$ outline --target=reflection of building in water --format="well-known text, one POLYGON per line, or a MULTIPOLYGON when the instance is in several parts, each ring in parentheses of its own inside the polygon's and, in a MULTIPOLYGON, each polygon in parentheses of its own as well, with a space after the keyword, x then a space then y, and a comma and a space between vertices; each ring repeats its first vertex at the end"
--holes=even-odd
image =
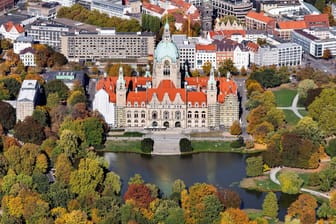
POLYGON ((177 46, 171 40, 168 22, 164 28, 163 40, 157 45, 154 55, 153 74, 152 77, 148 69, 145 77, 124 77, 123 68, 120 68, 118 77, 106 77, 100 80, 97 84, 97 91, 93 104, 93 108, 99 111, 104 117, 106 121, 111 127, 126 128, 189 128, 187 129, 230 127, 233 122, 239 119, 239 106, 236 83, 231 79, 229 74, 226 78, 215 78, 214 71, 212 68, 209 77, 189 77, 187 69, 181 74, 180 68, 181 68, 177 46))

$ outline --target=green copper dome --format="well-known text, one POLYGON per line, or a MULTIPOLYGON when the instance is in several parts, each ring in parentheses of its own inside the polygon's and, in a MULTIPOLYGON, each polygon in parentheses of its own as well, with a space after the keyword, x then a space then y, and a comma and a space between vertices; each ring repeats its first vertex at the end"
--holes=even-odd
POLYGON ((177 48, 175 44, 169 41, 162 40, 157 46, 156 50, 155 51, 155 57, 156 61, 161 62, 165 57, 169 57, 172 61, 172 62, 176 62, 179 57, 178 49, 177 48))

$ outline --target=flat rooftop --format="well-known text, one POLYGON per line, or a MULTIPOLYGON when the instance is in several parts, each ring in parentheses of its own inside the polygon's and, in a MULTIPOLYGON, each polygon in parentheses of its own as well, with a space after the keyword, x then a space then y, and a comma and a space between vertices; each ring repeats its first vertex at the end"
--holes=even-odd
POLYGON ((6 23, 10 21, 11 21, 15 24, 21 24, 21 22, 30 18, 32 18, 32 16, 16 13, 18 14, 7 13, 6 15, 0 16, 0 24, 6 23))

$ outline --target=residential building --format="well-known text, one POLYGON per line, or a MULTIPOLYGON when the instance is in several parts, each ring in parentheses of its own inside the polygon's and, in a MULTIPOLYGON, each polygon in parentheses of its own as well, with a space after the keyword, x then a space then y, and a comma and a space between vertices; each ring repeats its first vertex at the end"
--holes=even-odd
POLYGON ((32 47, 33 42, 34 42, 32 37, 20 36, 14 41, 13 46, 13 50, 15 54, 18 54, 23 50, 27 48, 32 47))
POLYGON ((61 8, 61 5, 59 3, 55 2, 40 2, 36 3, 30 2, 29 3, 27 7, 27 13, 32 16, 43 19, 47 19, 47 20, 56 18, 57 11, 61 8))
POLYGON ((112 29, 101 29, 93 33, 81 32, 73 34, 68 34, 61 37, 61 52, 66 56, 69 61, 95 61, 103 59, 124 59, 147 60, 149 56, 153 55, 155 39, 155 34, 142 32, 134 33, 119 33, 112 29))
POLYGON ((216 69, 217 66, 216 61, 216 45, 214 44, 209 44, 205 45, 201 44, 196 44, 196 48, 195 61, 196 63, 195 68, 198 69, 202 69, 202 67, 206 62, 210 62, 213 68, 216 69))
POLYGON ((208 35, 208 39, 213 40, 217 39, 218 40, 222 40, 223 38, 228 39, 230 39, 239 43, 240 43, 245 39, 246 33, 246 31, 244 30, 221 30, 219 31, 210 31, 208 35))
POLYGON ((180 64, 178 50, 175 45, 171 40, 169 29, 169 25, 165 23, 163 38, 155 50, 152 76, 142 77, 125 77, 121 66, 118 77, 103 77, 97 84, 97 91, 93 104, 93 108, 101 113, 108 124, 112 127, 131 129, 163 130, 170 129, 200 129, 229 128, 235 120, 239 120, 239 103, 237 95, 237 86, 229 75, 225 78, 215 78, 213 67, 209 77, 190 77, 183 80, 180 70, 180 64))
POLYGON ((305 23, 307 28, 329 28, 329 18, 328 14, 321 14, 317 15, 305 15, 304 18, 305 23))
POLYGON ((21 60, 24 65, 25 66, 29 66, 33 67, 36 66, 35 59, 35 52, 33 48, 31 47, 23 49, 19 52, 19 56, 21 60))
POLYGON ((52 71, 42 74, 43 79, 47 82, 49 82, 53 80, 61 80, 70 90, 73 89, 74 83, 76 82, 80 84, 85 90, 88 83, 88 79, 84 72, 83 71, 79 71, 73 70, 75 71, 52 71))
POLYGON ((81 23, 80 22, 64 18, 58 18, 53 20, 47 21, 49 20, 38 20, 31 24, 26 26, 26 30, 27 36, 33 37, 34 41, 42 44, 46 44, 58 51, 60 51, 61 47, 61 35, 73 34, 77 32, 85 32, 83 31, 92 32, 96 32, 97 27, 92 25, 81 23))
POLYGON ((295 43, 281 43, 283 44, 276 45, 276 47, 278 50, 278 63, 277 65, 281 67, 282 66, 297 66, 301 65, 302 57, 302 47, 299 45, 295 43))
POLYGON ((228 19, 225 22, 224 18, 226 17, 219 19, 220 18, 216 18, 215 22, 214 31, 237 30, 244 30, 244 28, 242 24, 237 22, 236 20, 232 22, 228 19))
MULTIPOLYGON (((245 21, 245 17, 249 11, 251 11, 253 7, 253 3, 249 1, 245 0, 238 0, 234 1, 230 0, 212 0, 212 2, 213 8, 217 17, 223 17, 227 15, 231 15, 236 17, 239 21, 243 22, 245 21)), ((193 0, 190 2, 192 3, 194 1, 193 0)))
POLYGON ((330 37, 326 38, 327 39, 322 39, 312 34, 312 30, 306 29, 302 29, 304 30, 296 30, 292 31, 292 42, 296 43, 301 46, 302 46, 304 52, 308 53, 314 57, 318 58, 322 57, 324 52, 326 49, 330 50, 332 56, 336 56, 336 40, 335 36, 332 35, 333 31, 331 29, 330 34, 331 32, 330 37))
POLYGON ((267 45, 268 46, 260 46, 257 51, 257 52, 254 53, 254 57, 251 61, 255 62, 253 63, 259 66, 266 66, 277 65, 279 60, 278 57, 278 50, 275 46, 271 46, 267 45))
POLYGON ((160 6, 152 4, 148 2, 143 2, 142 7, 142 13, 145 14, 146 14, 157 17, 161 19, 165 13, 165 9, 160 7, 160 6))
POLYGON ((221 63, 228 59, 232 60, 233 63, 234 59, 234 53, 235 49, 238 44, 236 41, 233 41, 229 39, 225 39, 225 38, 220 40, 216 39, 212 43, 216 45, 216 58, 217 68, 219 67, 221 63))
POLYGON ((14 6, 14 0, 1 0, 0 3, 0 11, 1 11, 15 7, 14 6))
POLYGON ((233 59, 234 65, 238 70, 242 69, 244 67, 245 69, 248 68, 249 64, 249 52, 247 48, 243 45, 242 44, 238 44, 235 49, 234 51, 234 55, 233 59))
POLYGON ((19 24, 15 24, 12 22, 9 22, 2 24, 0 28, 0 33, 5 39, 9 39, 12 41, 16 40, 18 37, 23 36, 24 36, 24 30, 23 26, 19 24))
POLYGON ((299 0, 263 0, 259 0, 257 1, 256 2, 256 9, 259 11, 267 12, 273 9, 280 8, 282 8, 290 6, 295 7, 295 6, 299 6, 301 5, 299 0))
POLYGON ((291 32, 296 29, 305 29, 307 26, 305 21, 301 20, 297 21, 279 21, 274 31, 274 34, 280 38, 281 38, 285 40, 291 40, 291 32))
POLYGON ((128 13, 132 13, 132 9, 128 6, 124 5, 121 4, 121 1, 117 0, 92 0, 91 5, 91 10, 96 10, 102 13, 104 13, 111 17, 113 16, 123 18, 128 19, 131 17, 127 16, 128 13))
POLYGON ((270 32, 271 33, 275 27, 276 21, 275 19, 267 16, 264 13, 260 12, 260 13, 253 11, 249 11, 246 16, 245 19, 246 29, 251 30, 265 30, 270 32))
POLYGON ((60 4, 62 6, 66 7, 70 7, 75 4, 76 4, 76 0, 42 0, 45 2, 56 2, 60 4))
POLYGON ((283 66, 297 66, 301 65, 302 57, 302 47, 295 43, 283 43, 276 45, 268 45, 257 47, 247 43, 247 47, 253 52, 250 53, 251 59, 251 63, 261 66, 266 66, 275 65, 280 67, 283 66))
POLYGON ((176 46, 178 48, 179 54, 179 60, 181 65, 186 64, 187 64, 190 69, 195 69, 195 63, 196 45, 196 41, 192 41, 194 40, 191 38, 186 38, 188 37, 184 34, 174 34, 176 35, 172 35, 172 41, 176 46))
POLYGON ((26 118, 24 117, 30 116, 32 115, 36 105, 38 104, 40 89, 39 83, 35 80, 24 80, 21 86, 17 100, 16 107, 16 117, 17 121, 21 120, 22 121, 26 118))
POLYGON ((268 35, 266 30, 246 30, 245 38, 243 39, 255 42, 257 42, 258 39, 266 39, 268 35))

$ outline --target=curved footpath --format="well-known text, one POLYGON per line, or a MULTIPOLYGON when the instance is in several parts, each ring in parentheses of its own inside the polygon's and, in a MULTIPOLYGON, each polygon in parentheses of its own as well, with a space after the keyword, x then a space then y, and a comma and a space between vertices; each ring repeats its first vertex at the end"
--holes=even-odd
MULTIPOLYGON (((277 168, 272 168, 270 171, 270 177, 271 181, 278 185, 280 185, 280 183, 276 176, 278 172, 283 168, 280 167, 275 167, 277 168)), ((329 199, 330 199, 330 196, 324 193, 323 193, 316 191, 304 188, 299 189, 303 192, 306 192, 318 197, 323 197, 329 199)))
POLYGON ((294 114, 301 119, 302 118, 304 117, 299 113, 299 111, 297 110, 302 109, 306 109, 303 107, 297 107, 298 102, 299 98, 299 96, 297 93, 292 102, 292 105, 289 107, 276 107, 279 109, 285 110, 289 110, 293 111, 294 114))

